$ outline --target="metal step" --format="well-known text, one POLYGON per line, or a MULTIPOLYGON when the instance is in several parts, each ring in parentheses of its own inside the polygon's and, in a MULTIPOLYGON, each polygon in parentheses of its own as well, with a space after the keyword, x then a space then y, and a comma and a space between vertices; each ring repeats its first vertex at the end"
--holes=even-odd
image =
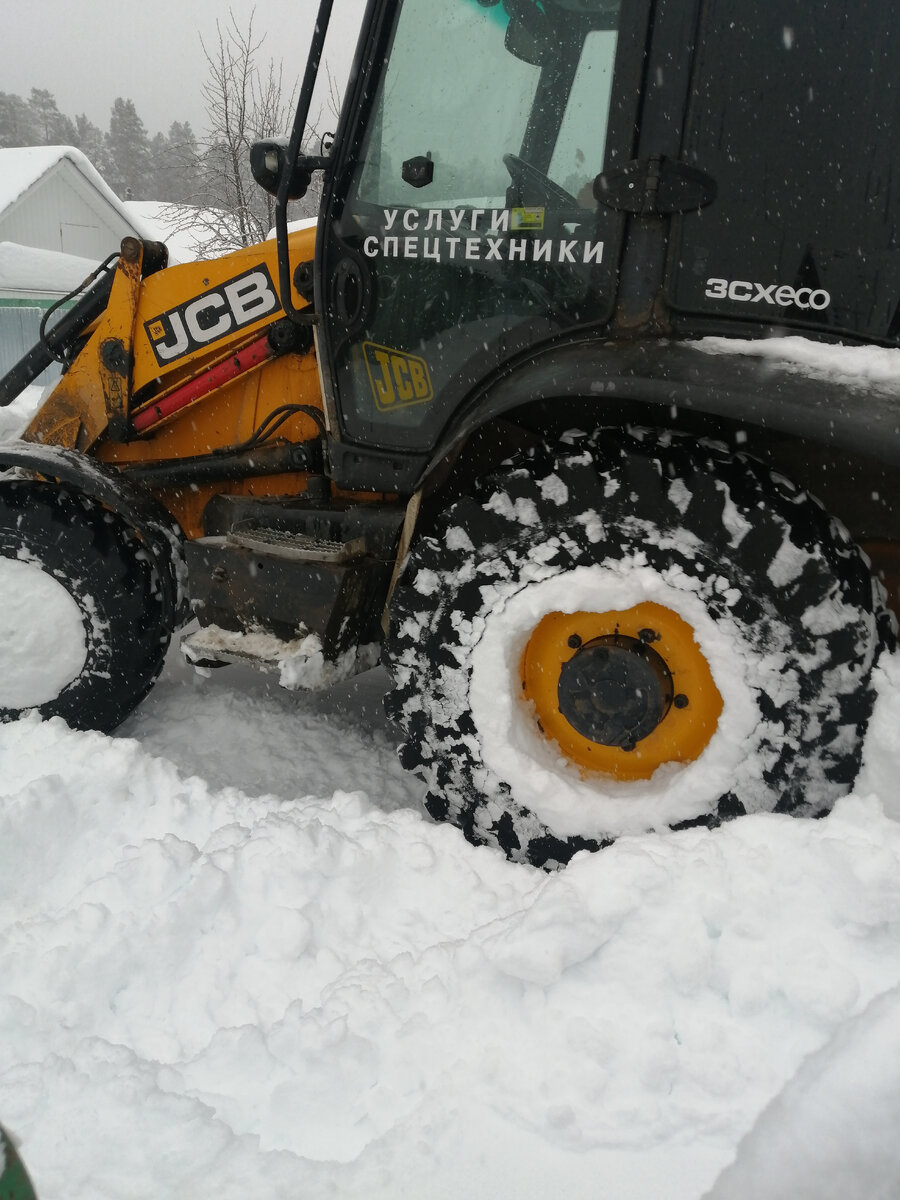
POLYGON ((341 541, 318 538, 308 534, 268 528, 233 529, 226 536, 226 542, 256 552, 295 561, 328 563, 337 564, 347 562, 366 552, 365 538, 361 537, 345 541, 341 541))

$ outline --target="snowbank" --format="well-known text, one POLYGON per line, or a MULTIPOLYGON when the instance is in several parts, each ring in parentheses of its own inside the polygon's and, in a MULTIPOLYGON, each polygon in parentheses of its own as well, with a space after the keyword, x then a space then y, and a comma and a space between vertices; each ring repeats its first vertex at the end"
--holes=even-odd
POLYGON ((91 260, 55 251, 38 249, 5 241, 0 243, 0 297, 61 297, 78 287, 99 265, 91 260))
POLYGON ((860 1015, 839 1029, 832 1039, 803 1063, 796 1075, 768 1107, 739 1147, 735 1164, 724 1171, 705 1200, 756 1200, 779 1197, 791 1200, 846 1200, 850 1197, 863 1197, 867 1200, 894 1200, 900 1193, 900 1142, 897 1137, 898 1101, 900 1094, 900 989, 894 989, 874 1000, 860 1015))
POLYGON ((0 443, 18 438, 38 407, 45 389, 39 385, 33 384, 25 388, 19 396, 9 405, 5 407, 0 407, 0 443))
POLYGON ((418 782, 401 771, 380 705, 386 677, 377 671, 318 695, 286 693, 241 667, 194 676, 174 650, 160 683, 116 737, 71 732, 60 720, 0 725, 0 1118, 16 1136, 42 1200, 127 1200, 159 1195, 205 1200, 314 1197, 544 1200, 549 1192, 581 1200, 694 1200, 710 1190, 715 1200, 896 1196, 900 1083, 897 1025, 900 963, 900 659, 878 670, 879 699, 856 792, 820 822, 757 814, 718 829, 629 837, 553 876, 515 866, 423 816, 418 782))
MULTIPOLYGON (((72 733, 58 720, 0 727, 1 1011, 6 1036, 0 1049, 0 1114, 17 1135, 42 1195, 119 1199, 156 1193, 196 1197, 297 1196, 544 1197, 550 1187, 572 1196, 697 1198, 732 1157, 736 1143, 802 1064, 879 995, 900 986, 900 828, 873 795, 848 798, 820 823, 775 816, 749 817, 718 830, 629 838, 553 877, 515 866, 421 815, 416 782, 401 772, 377 704, 384 679, 376 672, 319 700, 272 691, 257 677, 194 679, 173 659, 160 685, 117 738, 72 733)), ((867 1061, 870 1080, 896 1119, 900 1106, 895 1059, 867 1061)), ((846 1136, 857 1142, 867 1136, 865 1097, 848 1111, 846 1136)), ((898 747, 873 740, 868 771, 896 764, 898 747)), ((900 693, 900 670, 893 663, 881 686, 889 708, 900 693)))

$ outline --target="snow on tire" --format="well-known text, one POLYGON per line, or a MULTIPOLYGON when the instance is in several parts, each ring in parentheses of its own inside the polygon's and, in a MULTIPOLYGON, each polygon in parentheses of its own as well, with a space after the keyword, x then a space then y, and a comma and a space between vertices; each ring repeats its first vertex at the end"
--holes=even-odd
POLYGON ((170 637, 154 571, 136 536, 119 518, 88 498, 48 484, 19 480, 0 481, 0 610, 4 614, 0 630, 0 721, 14 720, 28 711, 64 718, 73 728, 115 729, 144 697, 161 669, 170 637))
POLYGON ((434 534, 417 542, 394 600, 386 659, 395 684, 386 706, 405 734, 400 758, 427 781, 427 811, 458 825, 474 844, 495 844, 513 859, 552 868, 628 833, 701 823, 709 826, 746 812, 775 811, 820 816, 851 786, 860 765, 861 742, 874 700, 870 669, 893 630, 865 558, 817 501, 756 461, 716 445, 666 433, 603 430, 557 447, 538 447, 517 465, 487 480, 449 509, 434 534), (625 716, 608 711, 623 687, 640 700, 625 716))

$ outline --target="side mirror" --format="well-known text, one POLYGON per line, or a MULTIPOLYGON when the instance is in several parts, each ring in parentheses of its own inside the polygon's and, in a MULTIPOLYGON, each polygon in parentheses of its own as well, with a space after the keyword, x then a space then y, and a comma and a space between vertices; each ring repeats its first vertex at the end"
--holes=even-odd
MULTIPOLYGON (((283 174, 287 170, 288 148, 288 138, 278 138, 254 143, 250 150, 250 167, 254 180, 269 194, 276 196, 283 174)), ((324 168, 329 160, 325 158, 300 153, 291 171, 287 200, 299 200, 305 195, 309 187, 313 171, 324 168)))

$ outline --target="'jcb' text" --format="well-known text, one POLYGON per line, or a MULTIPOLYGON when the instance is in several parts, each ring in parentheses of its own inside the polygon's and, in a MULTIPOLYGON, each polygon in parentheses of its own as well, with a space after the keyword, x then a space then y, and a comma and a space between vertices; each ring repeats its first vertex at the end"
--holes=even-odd
POLYGON ((144 326, 158 363, 166 365, 278 310, 280 306, 267 266, 261 264, 146 322, 144 326))
POLYGON ((378 411, 390 411, 433 399, 433 386, 427 365, 424 359, 366 341, 362 347, 370 383, 378 411))

